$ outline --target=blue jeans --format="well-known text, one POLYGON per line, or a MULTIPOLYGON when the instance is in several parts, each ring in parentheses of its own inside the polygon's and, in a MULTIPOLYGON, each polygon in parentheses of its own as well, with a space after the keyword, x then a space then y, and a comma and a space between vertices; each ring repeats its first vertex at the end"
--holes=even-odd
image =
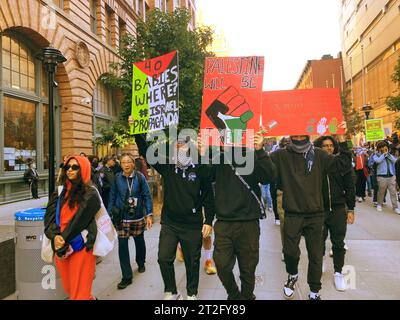
POLYGON ((272 208, 272 199, 270 191, 270 184, 266 184, 268 185, 261 185, 261 193, 264 204, 266 203, 268 208, 272 208))

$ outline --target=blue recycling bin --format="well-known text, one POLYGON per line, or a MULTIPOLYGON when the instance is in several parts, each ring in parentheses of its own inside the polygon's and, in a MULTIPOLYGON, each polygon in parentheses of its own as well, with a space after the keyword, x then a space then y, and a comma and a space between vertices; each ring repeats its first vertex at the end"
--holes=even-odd
POLYGON ((44 222, 45 208, 33 208, 28 210, 20 211, 15 213, 15 251, 16 273, 16 284, 17 296, 19 300, 58 300, 65 299, 66 295, 63 290, 60 277, 56 270, 55 265, 44 262, 41 258, 41 250, 44 233, 44 222))

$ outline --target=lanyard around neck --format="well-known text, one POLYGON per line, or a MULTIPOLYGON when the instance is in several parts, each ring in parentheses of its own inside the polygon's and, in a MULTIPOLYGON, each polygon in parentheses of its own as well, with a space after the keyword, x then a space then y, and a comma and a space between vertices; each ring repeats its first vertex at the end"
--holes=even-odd
POLYGON ((126 177, 126 179, 129 192, 129 195, 131 195, 133 187, 134 181, 134 177, 135 177, 134 173, 132 173, 133 177, 132 175, 132 181, 130 185, 129 182, 129 177, 124 176, 126 177))

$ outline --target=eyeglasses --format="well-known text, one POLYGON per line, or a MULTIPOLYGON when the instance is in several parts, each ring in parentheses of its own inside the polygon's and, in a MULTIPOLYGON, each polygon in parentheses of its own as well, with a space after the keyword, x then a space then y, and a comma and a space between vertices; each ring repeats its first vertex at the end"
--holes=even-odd
POLYGON ((76 171, 80 169, 80 166, 75 164, 71 165, 68 165, 64 166, 64 170, 67 171, 70 169, 73 169, 71 170, 76 171))

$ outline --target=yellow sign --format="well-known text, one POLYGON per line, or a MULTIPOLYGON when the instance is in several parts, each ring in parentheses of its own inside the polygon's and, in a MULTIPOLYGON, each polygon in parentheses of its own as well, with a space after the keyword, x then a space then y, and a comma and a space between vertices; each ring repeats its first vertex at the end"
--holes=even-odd
POLYGON ((369 120, 365 120, 366 140, 367 141, 374 141, 383 140, 385 139, 385 135, 383 125, 383 119, 373 119, 369 120))

